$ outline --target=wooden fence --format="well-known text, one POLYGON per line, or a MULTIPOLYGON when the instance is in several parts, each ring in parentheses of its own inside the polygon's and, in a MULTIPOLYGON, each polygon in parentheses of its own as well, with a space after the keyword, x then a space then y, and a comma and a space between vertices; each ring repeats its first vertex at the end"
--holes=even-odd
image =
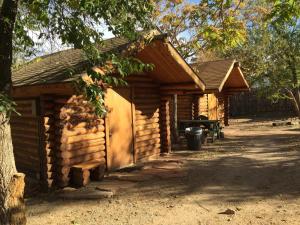
POLYGON ((284 99, 280 100, 277 102, 273 102, 269 99, 258 95, 257 91, 253 90, 250 92, 242 93, 234 95, 230 97, 230 116, 236 117, 234 116, 255 115, 271 114, 278 115, 286 115, 290 116, 295 115, 295 111, 292 104, 290 100, 284 99))

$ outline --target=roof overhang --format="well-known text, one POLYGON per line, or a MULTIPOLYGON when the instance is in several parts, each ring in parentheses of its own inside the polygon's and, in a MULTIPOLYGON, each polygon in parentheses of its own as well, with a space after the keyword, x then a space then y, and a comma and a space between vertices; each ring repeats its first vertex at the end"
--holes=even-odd
MULTIPOLYGON (((240 68, 240 63, 234 60, 233 60, 225 75, 220 84, 219 87, 211 88, 207 88, 205 89, 205 93, 218 93, 226 91, 227 92, 243 92, 251 90, 240 68)), ((201 76, 201 72, 200 70, 198 75, 199 76, 201 76)))
POLYGON ((239 62, 234 61, 234 62, 223 81, 221 87, 220 85, 219 91, 238 92, 249 91, 250 89, 249 85, 246 80, 240 68, 240 66, 239 62))
POLYGON ((195 72, 172 45, 172 44, 166 40, 155 40, 145 47, 142 51, 138 53, 137 57, 145 63, 150 63, 154 64, 154 69, 151 71, 149 73, 153 80, 154 80, 161 84, 161 89, 170 92, 179 90, 184 91, 192 90, 202 92, 205 90, 205 85, 203 81, 198 76, 195 72))

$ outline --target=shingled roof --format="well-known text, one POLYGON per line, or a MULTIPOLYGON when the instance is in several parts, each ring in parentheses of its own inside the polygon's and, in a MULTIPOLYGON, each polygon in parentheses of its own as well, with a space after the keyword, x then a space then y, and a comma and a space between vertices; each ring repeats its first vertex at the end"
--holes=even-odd
POLYGON ((203 80, 206 85, 206 91, 217 91, 221 92, 225 86, 230 86, 229 81, 235 80, 233 88, 238 88, 241 90, 248 90, 249 86, 242 73, 239 67, 239 63, 233 59, 227 59, 223 60, 220 60, 204 62, 196 63, 191 64, 191 66, 196 72, 199 77, 203 80))
MULTIPOLYGON (((65 82, 71 81, 74 77, 69 75, 74 74, 80 74, 89 66, 89 62, 84 53, 83 50, 77 49, 69 49, 63 51, 37 58, 30 62, 13 71, 12 76, 13 86, 20 86, 40 84, 47 84, 65 82)), ((104 41, 103 46, 99 47, 101 53, 112 52, 119 52, 127 47, 132 42, 127 39, 119 37, 115 37, 104 41)), ((166 37, 164 34, 159 34, 154 37, 154 39, 162 39, 166 37)))

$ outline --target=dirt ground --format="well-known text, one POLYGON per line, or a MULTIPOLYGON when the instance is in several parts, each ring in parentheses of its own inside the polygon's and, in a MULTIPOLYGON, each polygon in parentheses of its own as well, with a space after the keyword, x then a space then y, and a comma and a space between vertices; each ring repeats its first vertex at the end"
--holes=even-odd
POLYGON ((129 171, 118 172, 111 174, 102 182, 91 183, 88 187, 77 190, 70 188, 52 194, 41 194, 26 200, 27 206, 28 225, 73 225, 103 225, 149 225, 197 225, 238 224, 242 225, 251 224, 289 224, 300 224, 300 125, 271 127, 272 121, 267 121, 248 119, 237 119, 231 121, 231 126, 225 129, 225 139, 203 147, 201 152, 180 151, 147 163, 129 171))

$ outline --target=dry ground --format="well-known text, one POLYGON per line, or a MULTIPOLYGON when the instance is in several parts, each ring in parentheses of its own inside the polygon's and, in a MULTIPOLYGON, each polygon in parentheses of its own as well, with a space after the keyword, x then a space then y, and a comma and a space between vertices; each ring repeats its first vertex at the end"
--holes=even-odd
POLYGON ((289 224, 300 224, 300 126, 289 126, 271 127, 271 121, 241 119, 232 121, 233 125, 225 130, 225 139, 212 145, 205 146, 201 152, 177 152, 158 160, 147 163, 136 170, 111 174, 104 182, 92 183, 89 187, 78 190, 69 189, 55 193, 35 197, 27 200, 27 207, 28 225, 50 225, 58 224, 67 225, 71 224, 84 225, 100 224, 107 225, 133 225, 160 224, 165 225, 222 224, 289 224), (230 208, 234 215, 220 214, 230 208), (102 198, 112 193, 104 190, 110 190, 114 192, 114 196, 109 198, 102 198), (106 189, 101 191, 95 189, 106 189))

